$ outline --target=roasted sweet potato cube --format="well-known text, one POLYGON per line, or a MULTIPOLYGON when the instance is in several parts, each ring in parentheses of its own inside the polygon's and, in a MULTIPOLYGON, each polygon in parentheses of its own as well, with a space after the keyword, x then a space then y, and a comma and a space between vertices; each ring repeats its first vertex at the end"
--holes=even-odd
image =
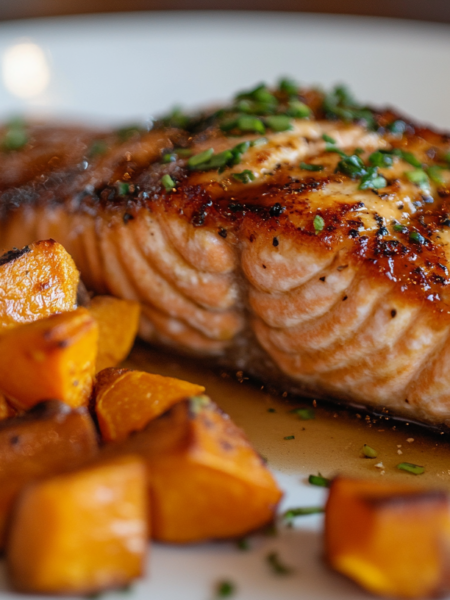
POLYGON ((131 432, 143 429, 150 420, 154 419, 176 403, 189 396, 203 393, 205 387, 177 379, 149 373, 125 369, 117 369, 111 368, 100 372, 97 376, 94 390, 95 408, 101 433, 104 440, 108 441, 125 439, 131 432))
POLYGON ((72 409, 63 403, 56 401, 48 401, 38 405, 23 415, 0 422, 0 550, 4 545, 7 525, 15 499, 22 488, 30 482, 40 477, 58 474, 68 469, 74 468, 95 457, 98 451, 97 435, 91 418, 86 408, 72 409))
POLYGON ((9 404, 6 398, 3 394, 0 393, 0 421, 7 419, 16 415, 17 411, 9 404))
POLYGON ((99 324, 99 345, 96 369, 98 371, 117 365, 126 358, 130 351, 137 333, 140 314, 140 304, 133 301, 120 299, 109 296, 95 296, 89 306, 89 311, 99 324))
POLYGON ((143 460, 135 456, 124 456, 103 463, 90 465, 79 470, 35 483, 26 489, 19 499, 11 526, 7 550, 7 563, 13 586, 20 591, 39 593, 85 594, 124 585, 143 574, 148 543, 146 484, 146 472, 143 460))
POLYGON ((107 451, 132 452, 140 455, 145 459, 149 472, 149 491, 152 537, 163 542, 186 543, 214 539, 240 537, 273 521, 277 505, 282 495, 274 479, 261 458, 249 443, 240 429, 204 395, 180 402, 166 413, 150 423, 145 430, 137 433, 121 444, 111 444, 107 451))
POLYGON ((84 307, 74 311, 52 316, 45 319, 19 326, 7 331, 0 336, 0 390, 5 393, 14 407, 26 410, 42 400, 54 398, 76 407, 87 403, 92 390, 97 350, 98 326, 94 319, 84 307))
POLYGON ((76 306, 76 297, 79 278, 79 273, 72 258, 61 245, 53 240, 47 240, 34 243, 21 249, 14 249, 0 256, 0 330, 47 317, 52 314, 73 310, 76 306))
POLYGON ((332 483, 326 509, 325 532, 327 560, 333 568, 354 580, 372 593, 390 597, 419 598, 431 596, 448 589, 450 582, 450 515, 449 500, 445 492, 425 490, 405 484, 337 478, 332 483))

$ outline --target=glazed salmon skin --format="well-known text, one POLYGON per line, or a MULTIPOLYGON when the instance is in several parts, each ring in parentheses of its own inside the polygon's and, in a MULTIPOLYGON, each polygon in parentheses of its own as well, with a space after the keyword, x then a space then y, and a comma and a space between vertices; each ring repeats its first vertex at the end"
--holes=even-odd
POLYGON ((189 116, 177 111, 148 125, 113 131, 13 122, 3 126, 0 178, 2 247, 19 247, 37 239, 55 238, 72 254, 87 286, 95 291, 141 302, 143 311, 140 334, 146 340, 216 360, 300 394, 354 403, 446 428, 450 423, 450 307, 447 247, 450 240, 450 136, 415 124, 391 110, 375 110, 359 105, 342 85, 328 93, 300 88, 289 79, 272 88, 261 85, 237 95, 228 106, 189 116))

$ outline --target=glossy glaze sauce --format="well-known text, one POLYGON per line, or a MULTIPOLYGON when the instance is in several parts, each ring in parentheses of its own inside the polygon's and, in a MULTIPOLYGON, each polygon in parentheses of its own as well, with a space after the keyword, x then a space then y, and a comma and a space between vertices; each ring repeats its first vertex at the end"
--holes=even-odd
POLYGON ((388 478, 394 480, 404 480, 432 487, 442 487, 450 489, 450 435, 433 431, 424 427, 395 420, 391 417, 380 417, 320 401, 313 404, 311 400, 283 396, 269 391, 254 382, 249 382, 242 372, 234 373, 217 371, 201 365, 199 361, 161 352, 138 342, 124 366, 178 378, 204 385, 208 394, 244 431, 257 450, 266 458, 270 467, 283 472, 298 473, 303 477, 320 472, 323 476, 330 477, 338 473, 360 477, 388 478), (425 467, 425 473, 417 476, 398 470, 395 466, 402 462, 409 462, 425 467), (301 420, 292 410, 299 407, 313 408, 315 419, 301 420), (364 458, 360 451, 365 443, 377 451, 378 455, 375 459, 364 458))

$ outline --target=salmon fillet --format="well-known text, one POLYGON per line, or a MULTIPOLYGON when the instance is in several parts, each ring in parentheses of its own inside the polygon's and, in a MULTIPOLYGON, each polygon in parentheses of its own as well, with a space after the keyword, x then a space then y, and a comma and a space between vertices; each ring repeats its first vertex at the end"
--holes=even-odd
POLYGON ((88 288, 140 302, 143 310, 140 334, 146 340, 216 360, 298 393, 360 405, 444 427, 450 425, 450 311, 448 266, 450 174, 450 136, 415 124, 391 110, 374 110, 357 104, 342 86, 329 93, 301 89, 286 79, 275 90, 260 86, 240 94, 227 106, 189 116, 176 112, 149 125, 108 132, 84 128, 41 124, 6 124, 0 132, 3 143, 0 173, 1 215, 1 245, 6 249, 53 237, 72 254, 88 288))

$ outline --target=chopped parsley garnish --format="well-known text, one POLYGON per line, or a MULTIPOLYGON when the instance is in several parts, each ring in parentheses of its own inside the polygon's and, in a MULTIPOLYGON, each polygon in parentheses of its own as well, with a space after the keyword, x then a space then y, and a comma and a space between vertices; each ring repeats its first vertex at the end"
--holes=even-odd
POLYGON ((282 439, 287 440, 291 440, 295 439, 295 436, 293 435, 288 435, 290 436, 286 436, 282 439))
POLYGON ((322 136, 322 139, 326 142, 330 144, 336 145, 335 144, 337 143, 335 139, 328 135, 324 133, 322 136))
POLYGON ((172 191, 176 184, 169 174, 164 174, 161 179, 161 183, 167 192, 168 191, 172 191))
POLYGON ((226 150, 215 155, 213 149, 210 149, 189 158, 187 165, 192 170, 200 170, 205 171, 218 168, 220 173, 228 166, 234 166, 240 162, 242 154, 247 151, 251 144, 251 143, 247 141, 239 144, 230 150, 226 150))
POLYGON ((319 473, 318 475, 309 475, 308 480, 308 482, 312 485, 314 485, 320 487, 329 487, 331 482, 330 480, 324 477, 319 473))
POLYGON ((249 170, 245 170, 240 173, 233 173, 232 177, 238 181, 242 183, 247 184, 255 180, 255 176, 253 172, 249 170))
POLYGON ((271 552, 265 557, 272 570, 275 574, 280 575, 287 575, 292 574, 294 570, 290 567, 281 562, 279 557, 278 552, 271 552))
POLYGON ((189 158, 187 163, 189 168, 196 169, 203 164, 208 162, 214 154, 214 150, 211 148, 189 158))
POLYGON ((293 129, 292 126, 291 118, 286 115, 274 115, 265 118, 265 122, 267 126, 275 132, 281 132, 293 129))
POLYGON ((243 132, 253 132, 263 134, 265 133, 265 127, 262 121, 256 117, 246 116, 242 116, 237 119, 236 128, 243 132))
POLYGON ((420 169, 422 167, 422 163, 421 162, 413 153, 405 151, 400 149, 401 150, 397 150, 395 153, 399 155, 404 161, 413 166, 420 169))
POLYGON ((117 191, 119 196, 125 196, 129 191, 129 184, 125 182, 117 182, 117 191))
POLYGON ((250 545, 248 539, 246 538, 240 538, 236 543, 237 546, 239 550, 244 551, 246 551, 250 549, 250 545))
POLYGON ((368 167, 366 174, 361 177, 361 180, 359 185, 359 189, 363 190, 368 189, 378 189, 386 187, 387 183, 386 179, 378 173, 377 167, 368 167))
POLYGON ((398 135, 403 135, 403 134, 406 130, 407 126, 405 122, 401 120, 396 120, 387 126, 388 130, 392 133, 398 135))
POLYGON ((402 470, 415 475, 419 475, 424 473, 425 471, 425 467, 406 462, 404 462, 397 465, 398 470, 402 470))
POLYGON ((283 92, 291 96, 294 96, 298 94, 299 90, 299 88, 295 81, 291 79, 287 78, 284 78, 279 81, 278 87, 279 91, 283 92))
POLYGON ((251 90, 241 92, 236 95, 236 100, 240 100, 247 99, 263 103, 270 104, 277 104, 278 102, 274 95, 269 91, 266 85, 262 83, 257 85, 256 87, 251 90))
POLYGON ((385 168, 391 167, 393 164, 393 158, 390 154, 383 152, 379 151, 375 151, 369 156, 369 160, 370 164, 376 167, 385 168))
POLYGON ((326 117, 330 119, 340 119, 347 122, 355 121, 364 123, 368 128, 373 129, 377 126, 371 110, 357 103, 346 86, 338 85, 330 92, 325 97, 323 103, 323 109, 326 117))
POLYGON ((236 591, 236 587, 234 583, 228 580, 225 580, 218 583, 216 587, 216 597, 221 598, 230 597, 234 595, 236 591))
POLYGON ((118 137, 121 142, 125 142, 126 141, 132 137, 140 133, 141 133, 141 127, 138 125, 130 125, 125 127, 124 127, 117 130, 116 133, 118 137))
POLYGON ((315 413, 313 409, 311 408, 297 408, 299 409, 294 409, 290 411, 291 413, 295 414, 302 420, 308 420, 315 419, 315 413))
POLYGON ((407 233, 408 231, 408 230, 405 226, 400 224, 401 223, 394 223, 393 226, 394 231, 402 233, 407 233))
POLYGON ((438 165, 434 165, 427 167, 426 171, 429 177, 432 181, 438 185, 443 185, 444 183, 442 176, 443 167, 437 166, 438 165))
POLYGON ((188 157, 192 156, 193 151, 191 149, 187 148, 178 148, 173 151, 175 154, 181 157, 188 157))
POLYGON ((172 162, 175 162, 177 157, 176 154, 172 153, 167 153, 163 155, 162 159, 162 163, 165 164, 172 162))
POLYGON ((324 512, 324 507, 298 507, 296 508, 288 509, 282 514, 283 518, 291 522, 295 517, 311 515, 312 514, 319 514, 324 512))
POLYGON ((103 140, 94 140, 89 149, 87 154, 89 158, 93 158, 93 157, 102 155, 106 153, 108 149, 108 147, 107 143, 103 140))
POLYGON ((301 169, 313 172, 318 172, 323 170, 324 166, 323 165, 319 165, 302 162, 299 165, 301 169))
POLYGON ((367 173, 364 163, 358 155, 354 154, 349 156, 344 156, 339 162, 336 170, 345 174, 353 178, 362 177, 367 173))
POLYGON ((321 232, 324 228, 325 224, 325 222, 322 216, 318 215, 317 214, 314 218, 313 223, 314 228, 316 232, 317 233, 321 232))
POLYGON ((378 454, 376 450, 366 444, 364 444, 362 448, 362 454, 363 454, 365 458, 371 458, 369 459, 375 458, 379 455, 378 454))
POLYGON ((189 124, 191 119, 186 115, 182 111, 180 107, 174 107, 172 111, 168 116, 163 119, 164 124, 169 127, 173 127, 183 129, 187 128, 189 124))
POLYGON ((23 148, 28 143, 28 136, 25 127, 25 123, 22 118, 19 117, 12 119, 8 122, 6 131, 2 140, 1 141, 1 148, 6 151, 18 150, 23 148))
POLYGON ((425 238, 417 231, 411 231, 409 235, 409 237, 410 241, 423 245, 425 242, 425 238))
POLYGON ((304 103, 297 100, 290 100, 286 112, 287 115, 294 118, 308 118, 312 112, 310 108, 304 103))
POLYGON ((428 191, 429 189, 429 179, 427 173, 422 169, 415 169, 417 170, 405 172, 405 174, 408 180, 417 185, 423 190, 428 191))

